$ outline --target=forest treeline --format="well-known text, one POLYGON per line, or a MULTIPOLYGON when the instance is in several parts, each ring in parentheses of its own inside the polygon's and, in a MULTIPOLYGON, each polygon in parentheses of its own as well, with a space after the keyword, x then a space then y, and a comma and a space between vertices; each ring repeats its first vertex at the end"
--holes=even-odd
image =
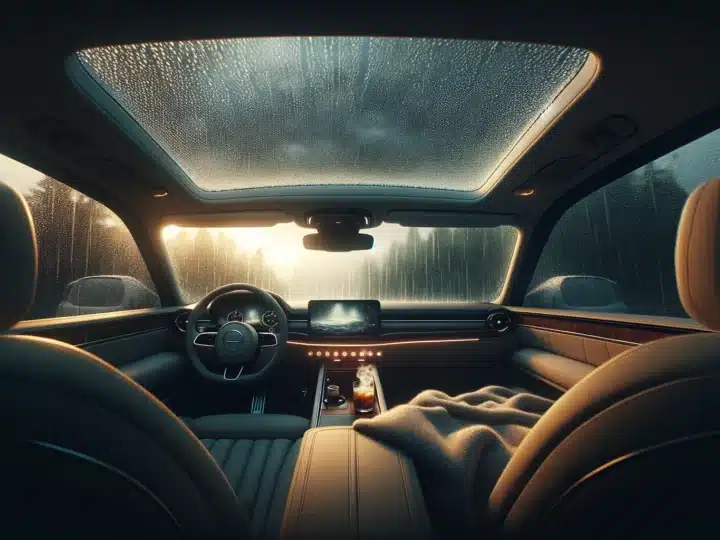
MULTIPOLYGON (((436 228, 424 234, 410 227, 405 239, 394 243, 383 257, 366 257, 362 263, 329 279, 281 279, 263 256, 262 250, 244 251, 229 234, 201 230, 194 236, 182 231, 166 243, 179 281, 189 301, 195 300, 216 287, 231 282, 248 282, 276 292, 290 301, 294 298, 373 298, 406 301, 492 301, 501 289, 518 234, 510 227, 470 229, 436 228)), ((617 282, 621 296, 634 313, 684 316, 674 281, 674 244, 677 225, 687 193, 678 183, 672 168, 657 168, 652 163, 599 190, 571 208, 556 226, 540 259, 531 288, 556 275, 583 274, 606 277, 617 282)), ((66 284, 85 275, 122 274, 135 277, 152 287, 149 275, 131 235, 116 216, 105 207, 51 178, 44 178, 27 197, 37 228, 40 257, 38 292, 31 317, 54 316, 66 284)))

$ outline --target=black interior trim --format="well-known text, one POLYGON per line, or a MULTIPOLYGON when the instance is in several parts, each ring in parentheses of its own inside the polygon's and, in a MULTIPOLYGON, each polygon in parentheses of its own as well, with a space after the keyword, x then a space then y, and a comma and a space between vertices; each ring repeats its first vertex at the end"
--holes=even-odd
POLYGON ((23 321, 5 332, 9 334, 31 335, 50 338, 77 346, 87 346, 99 344, 122 337, 140 335, 150 332, 169 328, 173 323, 178 308, 160 308, 152 310, 136 310, 129 312, 114 312, 95 315, 23 321))
POLYGON ((387 406, 383 389, 380 375, 379 371, 376 366, 373 366, 373 375, 375 386, 375 392, 377 405, 380 413, 387 411, 387 406))
POLYGON ((318 374, 313 405, 313 410, 310 425, 311 428, 318 427, 321 407, 321 401, 324 395, 326 374, 325 366, 321 364, 318 374))
POLYGON ((8 333, 21 334, 27 334, 36 329, 59 328, 82 326, 89 324, 121 320, 156 318, 162 318, 169 314, 173 314, 185 308, 181 307, 164 307, 160 308, 144 309, 109 312, 89 315, 83 315, 24 320, 7 330, 8 333))

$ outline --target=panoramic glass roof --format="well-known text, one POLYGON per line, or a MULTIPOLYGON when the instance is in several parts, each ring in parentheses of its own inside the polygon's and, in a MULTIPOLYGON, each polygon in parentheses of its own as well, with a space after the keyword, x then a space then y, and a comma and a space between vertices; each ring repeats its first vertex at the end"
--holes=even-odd
POLYGON ((91 74, 171 156, 201 190, 216 191, 279 186, 326 185, 380 185, 470 191, 480 189, 507 154, 591 57, 586 50, 561 46, 466 40, 356 37, 278 37, 154 43, 100 47, 79 52, 77 56, 91 74))

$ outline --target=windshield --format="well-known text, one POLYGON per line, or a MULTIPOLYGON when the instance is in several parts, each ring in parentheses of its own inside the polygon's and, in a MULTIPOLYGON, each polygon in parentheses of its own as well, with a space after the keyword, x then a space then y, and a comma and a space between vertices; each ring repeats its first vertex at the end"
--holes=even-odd
POLYGON ((502 290, 519 236, 515 228, 508 226, 489 228, 412 228, 387 223, 367 231, 376 239, 372 250, 343 253, 305 250, 301 239, 314 231, 291 224, 281 224, 272 227, 254 228, 188 228, 172 226, 164 228, 163 235, 176 276, 187 302, 195 302, 217 287, 232 282, 249 283, 277 293, 293 306, 303 306, 312 299, 376 299, 386 302, 456 302, 463 303, 496 300, 502 290))

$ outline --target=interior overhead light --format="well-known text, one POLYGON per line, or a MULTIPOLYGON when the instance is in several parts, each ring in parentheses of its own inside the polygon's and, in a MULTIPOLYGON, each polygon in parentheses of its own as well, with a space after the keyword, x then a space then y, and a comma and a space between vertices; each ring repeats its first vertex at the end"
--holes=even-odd
POLYGON ((531 195, 535 194, 535 188, 526 187, 522 187, 514 190, 513 193, 514 195, 522 197, 533 196, 531 195))

